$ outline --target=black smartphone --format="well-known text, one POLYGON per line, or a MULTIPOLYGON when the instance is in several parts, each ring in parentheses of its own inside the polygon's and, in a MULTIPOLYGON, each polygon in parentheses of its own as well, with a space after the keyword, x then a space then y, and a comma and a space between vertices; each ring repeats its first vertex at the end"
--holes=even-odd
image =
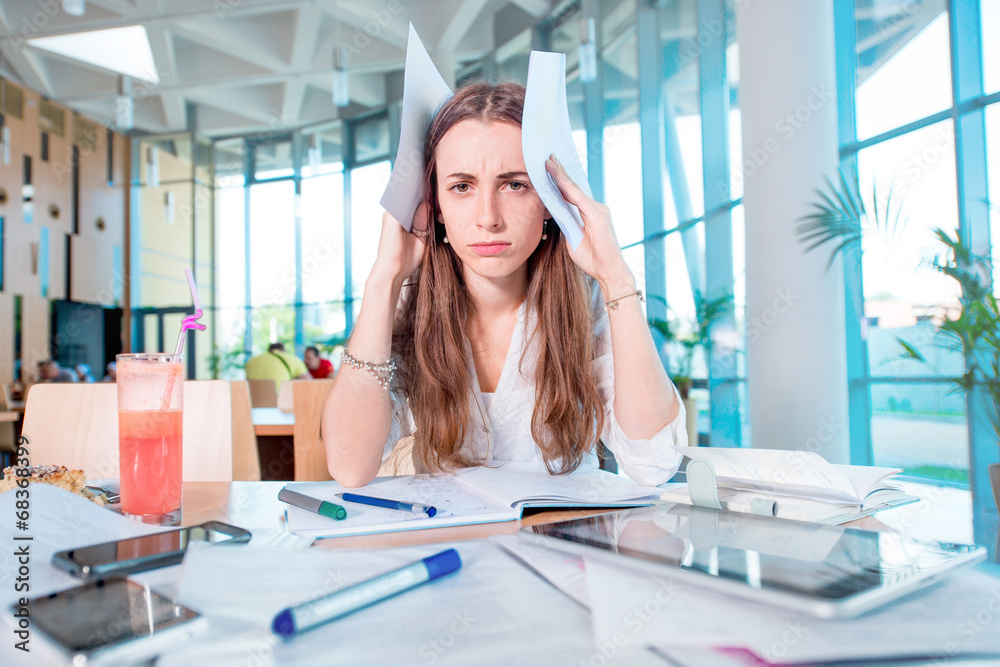
POLYGON ((15 605, 11 609, 15 616, 30 612, 31 622, 59 651, 73 665, 123 665, 149 659, 175 643, 192 637, 204 627, 205 619, 196 612, 155 592, 141 584, 123 577, 112 577, 88 582, 74 588, 32 599, 23 607, 15 605))
POLYGON ((199 525, 133 538, 75 548, 55 553, 52 559, 53 565, 79 578, 90 579, 138 572, 176 564, 182 561, 187 545, 192 542, 221 543, 244 543, 250 541, 251 533, 245 529, 215 521, 210 521, 199 525))

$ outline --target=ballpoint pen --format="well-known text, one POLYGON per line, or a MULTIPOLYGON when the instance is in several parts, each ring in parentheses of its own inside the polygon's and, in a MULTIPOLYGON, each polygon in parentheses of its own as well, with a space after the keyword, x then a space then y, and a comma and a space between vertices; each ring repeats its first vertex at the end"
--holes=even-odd
POLYGON ((337 520, 342 520, 346 518, 347 514, 346 509, 340 505, 312 497, 284 488, 278 493, 278 499, 291 505, 337 520))
POLYGON ((346 492, 345 493, 335 494, 344 501, 410 512, 416 515, 420 515, 425 514, 429 517, 434 517, 437 512, 436 508, 432 506, 388 499, 367 496, 346 492))
POLYGON ((314 600, 281 610, 272 621, 272 631, 283 638, 288 639, 323 624, 420 585, 437 579, 461 568, 462 563, 458 553, 453 549, 449 549, 411 564, 314 600))

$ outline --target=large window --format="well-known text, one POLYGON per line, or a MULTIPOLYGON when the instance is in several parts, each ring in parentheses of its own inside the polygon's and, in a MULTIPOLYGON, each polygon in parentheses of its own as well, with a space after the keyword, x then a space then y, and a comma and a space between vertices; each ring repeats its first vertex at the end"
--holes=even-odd
POLYGON ((987 171, 989 178, 989 193, 992 249, 993 279, 994 294, 1000 297, 1000 104, 994 104, 986 109, 987 162, 988 166, 987 171))
POLYGON ((265 351, 269 343, 282 342, 289 348, 295 340, 295 324, 294 309, 296 290, 296 271, 294 216, 296 201, 294 181, 289 180, 252 184, 249 194, 250 296, 252 331, 252 346, 255 353, 265 351))
POLYGON ((981 36, 983 46, 984 92, 989 93, 1000 91, 1000 40, 996 39, 1000 32, 1000 0, 981 0, 981 36))
POLYGON ((950 17, 946 0, 923 0, 898 4, 884 0, 855 0, 856 41, 854 63, 840 62, 838 72, 856 68, 856 137, 848 137, 841 156, 857 165, 860 190, 870 209, 890 213, 882 222, 900 219, 906 226, 872 224, 864 230, 861 277, 864 301, 863 338, 867 347, 868 405, 852 404, 852 419, 869 408, 872 457, 874 464, 903 467, 908 473, 952 484, 968 484, 971 476, 985 472, 970 469, 970 452, 988 460, 996 442, 981 442, 967 426, 972 415, 964 392, 954 390, 966 367, 960 351, 947 348, 935 333, 943 321, 959 314, 960 286, 933 267, 946 253, 932 231, 939 228, 956 238, 991 239, 995 267, 998 226, 995 206, 989 222, 981 213, 984 193, 977 189, 984 173, 990 174, 989 193, 995 198, 999 184, 994 168, 1000 160, 1000 106, 982 94, 998 89, 996 32, 1000 2, 983 0, 978 23, 974 3, 960 3, 958 15, 950 17), (962 85, 962 105, 954 106, 952 80, 962 85), (980 92, 975 74, 981 57, 985 89, 980 92), (978 114, 985 114, 986 136, 978 129, 978 114), (981 25, 982 53, 976 53, 980 35, 969 32, 981 25), (963 124, 963 134, 956 140, 955 117, 963 124), (951 45, 950 30, 957 32, 962 42, 951 45), (976 157, 985 139, 986 161, 976 157), (914 360, 910 351, 917 351, 924 361, 914 360), (959 170, 956 155, 964 160, 959 170))
POLYGON ((906 227, 870 231, 863 240, 863 262, 865 313, 868 323, 869 361, 872 375, 902 375, 954 374, 961 370, 961 358, 939 366, 921 368, 919 364, 895 361, 903 351, 896 338, 903 338, 937 362, 939 349, 928 334, 943 305, 958 305, 955 284, 932 267, 931 260, 938 249, 932 230, 939 228, 954 231, 957 227, 958 210, 952 122, 945 121, 875 145, 858 154, 858 169, 862 192, 867 196, 874 189, 880 206, 890 206, 899 211, 906 227))
POLYGON ((874 136, 948 108, 952 105, 948 27, 948 17, 945 11, 945 0, 915 0, 908 2, 881 0, 856 0, 857 32, 857 132, 860 140, 874 136))
POLYGON ((391 164, 387 160, 352 170, 351 178, 352 263, 352 283, 355 300, 355 317, 360 308, 360 301, 366 281, 376 258, 382 222, 383 210, 378 202, 388 182, 391 171, 391 164))

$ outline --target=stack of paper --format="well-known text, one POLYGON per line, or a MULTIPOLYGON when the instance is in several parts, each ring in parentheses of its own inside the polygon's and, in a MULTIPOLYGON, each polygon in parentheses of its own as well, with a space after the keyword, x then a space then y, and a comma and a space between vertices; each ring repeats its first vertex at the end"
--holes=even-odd
MULTIPOLYGON (((206 615, 213 624, 204 636, 157 661, 158 667, 187 667, 192 664, 233 665, 435 665, 587 665, 599 651, 592 641, 589 612, 545 583, 517 561, 487 542, 465 542, 379 551, 320 549, 272 552, 247 549, 193 549, 186 555, 179 590, 179 601, 206 615), (272 618, 281 609, 410 563, 450 547, 457 549, 464 564, 458 572, 384 601, 282 643, 268 631, 272 618)), ((610 665, 665 665, 646 649, 620 650, 614 660, 599 663, 610 665)))

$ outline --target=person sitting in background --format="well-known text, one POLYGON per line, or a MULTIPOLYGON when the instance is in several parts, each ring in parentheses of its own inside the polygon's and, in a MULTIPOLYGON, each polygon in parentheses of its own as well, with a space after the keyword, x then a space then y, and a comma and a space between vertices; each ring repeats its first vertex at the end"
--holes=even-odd
POLYGON ((296 356, 286 352, 283 343, 273 343, 269 347, 267 352, 253 357, 246 362, 245 369, 247 380, 268 379, 275 381, 276 390, 280 390, 280 384, 284 381, 292 379, 312 379, 304 362, 296 356))
POLYGON ((106 364, 106 374, 102 380, 102 382, 116 382, 117 377, 116 374, 116 362, 113 361, 106 364))
POLYGON ((312 377, 316 379, 324 379, 334 374, 334 369, 332 363, 327 359, 321 358, 319 349, 313 345, 305 349, 305 363, 312 377))
POLYGON ((86 383, 94 383, 95 379, 91 372, 89 365, 83 363, 76 365, 75 369, 79 382, 86 383))
POLYGON ((41 368, 40 381, 50 383, 75 383, 79 381, 76 373, 67 369, 62 369, 57 361, 52 358, 41 363, 41 368))

